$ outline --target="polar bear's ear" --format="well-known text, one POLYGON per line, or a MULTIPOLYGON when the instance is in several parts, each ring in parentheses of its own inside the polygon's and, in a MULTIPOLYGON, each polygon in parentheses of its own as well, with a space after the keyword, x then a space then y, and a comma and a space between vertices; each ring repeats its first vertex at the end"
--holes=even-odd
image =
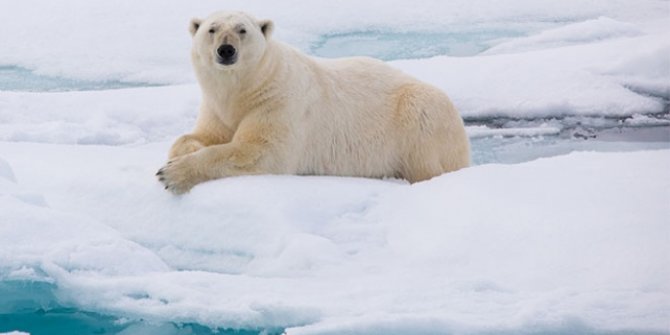
POLYGON ((262 20, 258 22, 258 23, 263 34, 266 38, 266 39, 270 37, 274 29, 274 23, 270 20, 262 20))
POLYGON ((197 18, 192 18, 189 25, 189 31, 193 37, 202 23, 202 20, 197 18))

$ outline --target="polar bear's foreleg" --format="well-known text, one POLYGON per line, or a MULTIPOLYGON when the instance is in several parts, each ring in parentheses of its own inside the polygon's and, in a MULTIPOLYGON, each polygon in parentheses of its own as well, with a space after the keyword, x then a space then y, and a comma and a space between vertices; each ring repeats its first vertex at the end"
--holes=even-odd
POLYGON ((277 129, 264 123, 248 122, 240 126, 231 143, 206 146, 194 152, 173 158, 163 167, 157 173, 159 180, 164 183, 166 188, 176 194, 186 193, 197 184, 210 180, 233 176, 284 172, 282 154, 278 143, 282 143, 276 137, 277 129))
POLYGON ((189 154, 208 146, 230 142, 232 137, 232 131, 227 127, 216 117, 210 111, 203 107, 198 118, 196 126, 192 133, 184 135, 178 138, 172 146, 169 153, 169 159, 173 159, 177 157, 189 154))
POLYGON ((255 144, 230 142, 230 143, 205 147, 193 153, 177 157, 169 161, 157 174, 160 181, 164 183, 166 188, 176 194, 186 193, 197 184, 210 180, 231 176, 255 174, 259 174, 264 172, 257 163, 262 155, 263 147, 255 144))
POLYGON ((198 151, 206 146, 204 141, 194 134, 187 134, 178 138, 172 146, 170 150, 168 155, 169 159, 173 159, 177 157, 185 155, 198 151))

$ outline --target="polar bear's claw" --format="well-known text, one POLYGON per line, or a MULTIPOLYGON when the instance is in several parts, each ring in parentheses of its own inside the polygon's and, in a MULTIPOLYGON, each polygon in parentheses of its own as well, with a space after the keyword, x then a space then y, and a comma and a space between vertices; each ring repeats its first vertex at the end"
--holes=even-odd
POLYGON ((188 159, 179 158, 170 161, 166 165, 159 169, 156 175, 159 181, 164 184, 166 189, 176 194, 182 194, 188 192, 197 182, 195 178, 193 178, 193 173, 191 163, 188 159))

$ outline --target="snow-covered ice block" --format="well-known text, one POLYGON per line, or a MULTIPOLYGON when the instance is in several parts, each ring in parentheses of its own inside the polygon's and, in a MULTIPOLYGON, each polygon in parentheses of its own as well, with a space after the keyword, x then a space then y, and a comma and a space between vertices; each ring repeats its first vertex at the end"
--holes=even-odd
POLYGON ((573 45, 591 43, 617 38, 638 36, 643 33, 633 24, 619 21, 604 17, 575 23, 553 29, 545 30, 537 34, 526 37, 513 39, 495 46, 481 53, 487 55, 506 53, 517 53, 543 49, 548 49, 573 45))
POLYGON ((12 169, 8 162, 1 157, 0 158, 0 178, 2 178, 7 181, 13 182, 13 183, 17 182, 15 177, 12 169))
POLYGON ((564 330, 662 330, 666 323, 670 288, 668 205, 670 194, 670 150, 628 153, 578 153, 515 165, 481 165, 412 185, 394 181, 325 177, 267 176, 232 178, 204 183, 182 198, 170 195, 161 188, 150 173, 164 160, 156 145, 129 147, 89 147, 7 143, 0 145, 26 190, 46 195, 53 208, 40 208, 10 199, 1 203, 3 215, 11 221, 0 234, 0 263, 9 264, 15 276, 40 274, 57 284, 59 298, 81 309, 159 322, 193 322, 211 326, 244 329, 287 329, 287 333, 323 334, 397 328, 399 333, 414 328, 428 332, 435 327, 476 333, 491 329, 519 331, 533 327, 549 332, 564 330), (31 163, 36 152, 53 169, 47 172, 31 163))

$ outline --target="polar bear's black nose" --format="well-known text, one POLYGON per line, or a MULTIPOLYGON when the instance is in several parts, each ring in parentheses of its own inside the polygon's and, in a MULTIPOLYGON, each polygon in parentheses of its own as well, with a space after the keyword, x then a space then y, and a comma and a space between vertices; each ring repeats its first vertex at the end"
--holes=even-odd
POLYGON ((230 60, 236 54, 236 50, 232 45, 228 44, 222 44, 217 50, 217 54, 224 60, 230 60))

